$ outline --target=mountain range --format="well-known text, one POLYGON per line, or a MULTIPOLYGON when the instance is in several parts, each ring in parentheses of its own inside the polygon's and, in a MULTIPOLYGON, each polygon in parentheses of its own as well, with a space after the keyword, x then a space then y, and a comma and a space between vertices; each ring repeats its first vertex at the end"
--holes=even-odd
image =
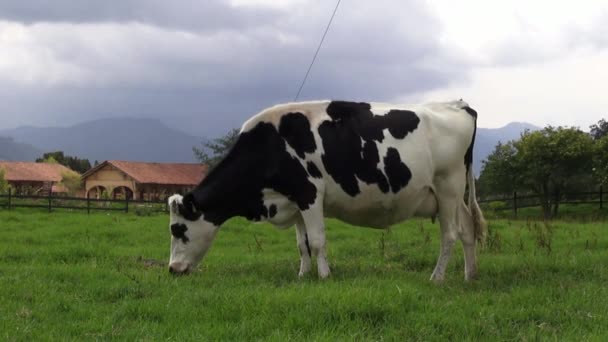
MULTIPOLYGON (((159 162, 196 162, 192 150, 193 146, 200 146, 205 139, 191 135, 169 127, 159 120, 132 118, 115 118, 91 121, 67 127, 23 127, 7 130, 0 130, 0 160, 19 160, 32 161, 41 156, 44 152, 61 151, 68 155, 100 162, 107 160, 125 160, 159 162)), ((520 134, 527 129, 533 130, 540 129, 532 124, 514 122, 500 128, 478 128, 474 152, 474 171, 479 176, 483 160, 490 154, 499 141, 505 142, 519 138, 520 134)))
POLYGON ((11 160, 32 160, 39 157, 42 153, 32 156, 32 151, 64 151, 66 155, 89 159, 92 163, 96 160, 100 162, 107 160, 125 160, 159 162, 196 162, 191 147, 201 145, 202 139, 171 128, 164 124, 160 120, 133 118, 114 118, 90 121, 67 127, 35 127, 27 126, 9 130, 0 130, 0 137, 11 137, 14 144, 20 144, 22 149, 29 144, 30 150, 18 156, 13 152, 7 152, 0 144, 0 158, 11 160))

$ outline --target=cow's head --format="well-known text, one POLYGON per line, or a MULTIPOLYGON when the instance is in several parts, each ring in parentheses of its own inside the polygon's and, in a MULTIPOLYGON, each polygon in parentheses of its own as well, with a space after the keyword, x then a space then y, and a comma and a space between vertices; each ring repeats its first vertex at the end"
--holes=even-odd
POLYGON ((192 271, 202 259, 210 247, 214 239, 219 227, 209 222, 204 220, 204 215, 195 209, 193 202, 193 198, 191 194, 184 195, 186 196, 176 195, 171 196, 168 200, 168 204, 170 211, 171 253, 169 264, 169 271, 173 274, 186 274, 192 271))

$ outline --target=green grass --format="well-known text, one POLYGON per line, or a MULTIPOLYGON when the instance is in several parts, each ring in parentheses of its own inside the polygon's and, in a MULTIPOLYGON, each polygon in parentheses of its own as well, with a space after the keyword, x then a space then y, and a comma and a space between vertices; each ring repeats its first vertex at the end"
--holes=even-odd
POLYGON ((15 212, 0 211, 0 340, 12 341, 53 340, 272 340, 397 340, 607 340, 608 333, 608 226, 600 223, 572 223, 556 222, 548 226, 538 222, 491 220, 488 247, 480 253, 480 279, 472 283, 464 283, 462 252, 459 245, 450 263, 446 282, 438 287, 428 281, 438 254, 438 227, 425 220, 416 220, 382 231, 351 227, 337 221, 328 221, 328 247, 332 276, 323 282, 314 274, 300 281, 297 276, 299 261, 293 229, 280 231, 263 224, 253 224, 236 218, 224 226, 200 270, 187 277, 171 277, 167 271, 169 237, 167 217, 113 214, 47 213, 24 210, 15 212))

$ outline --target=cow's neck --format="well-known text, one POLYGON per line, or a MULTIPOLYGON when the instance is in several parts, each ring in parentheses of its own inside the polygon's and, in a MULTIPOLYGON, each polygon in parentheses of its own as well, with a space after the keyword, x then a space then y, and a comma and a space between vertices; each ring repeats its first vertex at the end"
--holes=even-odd
POLYGON ((241 216, 254 221, 264 220, 268 215, 268 209, 264 206, 262 190, 266 187, 267 172, 274 165, 269 159, 273 155, 272 151, 264 150, 264 144, 254 141, 248 141, 249 135, 242 135, 226 158, 218 164, 192 193, 193 203, 197 210, 203 213, 206 220, 218 225, 235 216, 241 216))

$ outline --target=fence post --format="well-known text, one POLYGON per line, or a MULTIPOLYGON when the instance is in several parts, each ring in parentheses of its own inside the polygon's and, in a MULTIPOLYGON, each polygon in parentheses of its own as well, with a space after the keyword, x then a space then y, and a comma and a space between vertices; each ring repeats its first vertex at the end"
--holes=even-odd
POLYGON ((48 212, 50 213, 52 210, 52 189, 53 188, 49 189, 48 198, 48 212))
MULTIPOLYGON (((599 199, 600 209, 604 208, 603 207, 603 186, 600 186, 599 198, 601 199, 599 199)), ((10 202, 10 197, 9 198, 9 204, 10 202)), ((10 196, 10 192, 9 195, 10 196)))
POLYGON ((10 186, 8 189, 8 210, 11 211, 11 201, 12 189, 10 186))
POLYGON ((125 213, 128 213, 129 207, 129 199, 127 195, 125 193, 125 213))
POLYGON ((90 194, 91 193, 87 192, 86 199, 87 213, 89 216, 90 212, 90 194))
POLYGON ((516 217, 517 215, 517 193, 515 190, 513 193, 513 212, 516 217))

